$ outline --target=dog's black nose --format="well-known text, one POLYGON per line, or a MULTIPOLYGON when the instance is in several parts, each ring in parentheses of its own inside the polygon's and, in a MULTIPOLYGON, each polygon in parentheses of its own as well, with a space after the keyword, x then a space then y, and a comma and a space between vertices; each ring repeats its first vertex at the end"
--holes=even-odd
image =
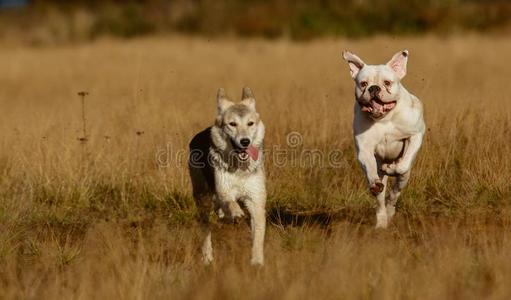
POLYGON ((376 85, 373 85, 369 87, 368 90, 371 95, 375 95, 373 94, 377 93, 381 91, 381 88, 380 87, 376 85))
POLYGON ((250 145, 250 139, 246 138, 243 138, 240 140, 240 144, 244 147, 246 147, 250 145))

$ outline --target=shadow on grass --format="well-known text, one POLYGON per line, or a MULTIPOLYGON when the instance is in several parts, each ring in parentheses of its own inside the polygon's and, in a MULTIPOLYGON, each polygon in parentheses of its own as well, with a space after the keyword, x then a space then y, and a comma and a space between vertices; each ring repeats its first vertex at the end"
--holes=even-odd
POLYGON ((316 225, 325 228, 340 222, 344 221, 355 224, 370 224, 373 218, 374 210, 370 209, 363 212, 359 211, 355 212, 348 208, 317 209, 303 210, 296 210, 280 207, 275 207, 268 210, 268 214, 267 218, 269 223, 278 226, 282 226, 286 227, 291 226, 316 225))

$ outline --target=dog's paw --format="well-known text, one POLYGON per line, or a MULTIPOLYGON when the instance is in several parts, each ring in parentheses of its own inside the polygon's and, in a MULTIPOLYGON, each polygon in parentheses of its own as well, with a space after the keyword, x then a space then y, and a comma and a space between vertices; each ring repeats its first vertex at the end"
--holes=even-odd
POLYGON ((397 173, 397 164, 393 163, 391 164, 384 164, 381 166, 381 170, 387 175, 396 175, 397 173))
POLYGON ((203 254, 201 258, 203 265, 207 266, 211 266, 213 263, 214 259, 212 254, 203 254))
POLYGON ((251 260, 251 265, 256 267, 260 267, 264 266, 264 261, 263 257, 252 257, 251 260))
POLYGON ((388 204, 386 207, 387 216, 389 221, 390 221, 395 214, 395 212, 396 210, 394 205, 388 204))
POLYGON ((231 201, 226 204, 227 211, 229 216, 233 221, 239 219, 243 218, 245 214, 237 202, 231 201))
POLYGON ((390 164, 383 164, 381 167, 381 169, 386 175, 393 176, 405 174, 408 170, 408 168, 402 164, 400 163, 392 163, 390 164))
POLYGON ((370 192, 375 196, 379 195, 382 191, 383 191, 384 187, 383 183, 381 181, 377 181, 371 185, 370 188, 370 192))
POLYGON ((219 219, 223 219, 225 216, 225 215, 224 211, 220 208, 219 207, 216 211, 216 213, 219 219))
POLYGON ((377 216, 377 220, 375 228, 378 229, 386 229, 388 226, 389 220, 388 216, 384 215, 385 216, 377 216))

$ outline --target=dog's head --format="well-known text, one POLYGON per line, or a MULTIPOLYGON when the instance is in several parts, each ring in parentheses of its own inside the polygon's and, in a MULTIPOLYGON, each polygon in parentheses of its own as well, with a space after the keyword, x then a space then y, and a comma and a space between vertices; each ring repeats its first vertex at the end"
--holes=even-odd
POLYGON ((363 111, 369 113, 373 119, 381 119, 389 112, 394 109, 401 96, 401 80, 406 74, 406 69, 408 57, 408 51, 404 50, 395 54, 387 64, 383 65, 367 65, 356 55, 348 51, 343 51, 343 57, 347 62, 349 66, 351 75, 355 82, 355 96, 363 111))
POLYGON ((244 87, 242 93, 242 99, 240 103, 235 103, 227 99, 224 89, 219 89, 217 96, 217 106, 218 108, 216 122, 216 126, 220 128, 224 138, 230 142, 231 146, 237 153, 240 160, 245 161, 250 157, 254 160, 258 160, 259 149, 262 145, 264 136, 264 126, 256 109, 256 100, 250 88, 244 87))

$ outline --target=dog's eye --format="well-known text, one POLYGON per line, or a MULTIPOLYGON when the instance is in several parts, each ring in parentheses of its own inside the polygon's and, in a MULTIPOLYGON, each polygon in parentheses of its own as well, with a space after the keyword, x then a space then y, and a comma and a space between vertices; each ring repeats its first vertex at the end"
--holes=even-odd
POLYGON ((251 121, 246 124, 249 126, 253 126, 254 124, 255 123, 251 121))
POLYGON ((367 81, 363 81, 359 83, 361 84, 360 85, 362 88, 367 87, 368 84, 367 81))
POLYGON ((391 81, 387 80, 384 81, 385 86, 387 86, 387 87, 391 85, 393 83, 391 81))
POLYGON ((236 127, 237 125, 237 123, 235 122, 230 122, 229 125, 233 127, 236 127))

